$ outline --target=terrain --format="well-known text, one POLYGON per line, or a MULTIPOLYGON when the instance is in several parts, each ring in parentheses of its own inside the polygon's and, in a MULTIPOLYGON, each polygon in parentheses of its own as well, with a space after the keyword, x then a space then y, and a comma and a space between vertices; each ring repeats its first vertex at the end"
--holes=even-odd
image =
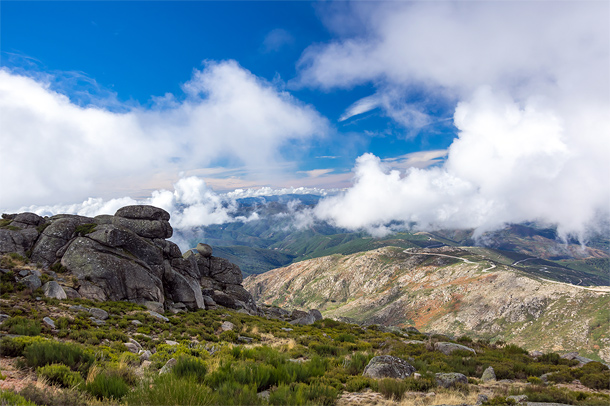
POLYGON ((245 276, 261 273, 304 260, 335 254, 347 255, 388 246, 407 248, 420 248, 449 246, 462 247, 483 247, 492 249, 509 264, 520 261, 520 267, 549 279, 581 285, 610 285, 610 239, 603 233, 590 236, 585 245, 574 239, 562 239, 554 227, 533 223, 507 225, 505 228, 475 237, 474 230, 452 230, 418 231, 407 225, 402 227, 403 231, 376 238, 362 231, 352 231, 335 227, 328 223, 317 221, 311 222, 305 227, 297 227, 297 218, 315 205, 321 197, 310 195, 286 195, 279 196, 239 199, 235 202, 236 207, 235 218, 249 218, 255 212, 258 219, 249 221, 237 220, 227 223, 200 227, 189 231, 189 244, 194 247, 200 241, 215 247, 218 256, 232 261, 240 266, 245 276))
POLYGON ((606 287, 582 287, 547 279, 540 268, 522 266, 527 260, 513 258, 503 255, 501 251, 478 247, 445 247, 440 248, 412 249, 389 247, 348 255, 334 255, 303 261, 259 275, 247 277, 243 283, 258 302, 289 308, 319 308, 325 317, 367 324, 404 327, 413 326, 419 329, 457 336, 465 334, 484 339, 502 340, 532 350, 568 352, 575 348, 596 359, 610 360, 610 325, 608 320, 610 305, 610 289, 606 287))

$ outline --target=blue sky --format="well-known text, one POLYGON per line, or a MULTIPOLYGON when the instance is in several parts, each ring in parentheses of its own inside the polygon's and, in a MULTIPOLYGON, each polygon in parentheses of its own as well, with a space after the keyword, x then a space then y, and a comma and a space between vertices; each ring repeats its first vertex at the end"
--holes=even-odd
POLYGON ((60 206, 75 212, 103 201, 107 209, 140 197, 167 208, 194 205, 212 216, 216 193, 239 189, 305 187, 314 190, 342 188, 344 192, 321 203, 313 216, 344 227, 382 233, 390 223, 418 223, 423 228, 475 228, 481 232, 514 222, 541 221, 558 225, 561 232, 582 235, 606 217, 610 204, 609 167, 610 31, 607 19, 610 3, 601 1, 495 2, 446 1, 432 2, 307 2, 303 1, 241 2, 188 1, 184 2, 31 2, 3 1, 1 5, 0 135, 0 168, 4 193, 0 197, 0 210, 60 206))
MULTIPOLYGON (((293 84, 298 75, 296 65, 303 51, 309 46, 330 41, 337 35, 324 24, 324 16, 331 6, 320 3, 304 2, 7 2, 2 4, 2 65, 12 69, 36 70, 60 75, 83 74, 81 80, 64 81, 56 87, 78 104, 92 103, 88 93, 99 93, 102 98, 113 92, 120 104, 151 107, 153 97, 170 93, 182 97, 181 85, 190 79, 193 69, 201 69, 203 61, 234 60, 258 77, 284 88, 299 100, 312 106, 331 122, 333 136, 308 145, 308 153, 300 156, 295 169, 302 171, 331 167, 339 171, 349 171, 356 157, 369 151, 383 158, 397 156, 415 151, 446 148, 454 135, 454 128, 446 121, 420 129, 406 128, 395 123, 378 111, 373 111, 353 119, 339 122, 339 118, 352 103, 375 92, 373 84, 363 84, 346 89, 321 90, 293 84), (82 82, 84 78, 95 82, 99 89, 82 82), (322 156, 339 156, 340 159, 315 159, 322 156), (88 97, 82 96, 85 85, 88 97)), ((452 111, 435 105, 435 113, 446 119, 451 117, 452 111)), ((413 99, 422 98, 414 92, 413 99)))

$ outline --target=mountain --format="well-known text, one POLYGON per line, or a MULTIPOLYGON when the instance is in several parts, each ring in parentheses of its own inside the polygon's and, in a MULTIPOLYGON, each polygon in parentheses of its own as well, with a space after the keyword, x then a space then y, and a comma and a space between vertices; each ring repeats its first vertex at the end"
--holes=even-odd
POLYGON ((558 351, 576 348, 593 357, 610 360, 610 325, 608 319, 610 304, 610 288, 589 288, 552 281, 541 277, 538 268, 519 267, 526 260, 507 257, 498 250, 476 247, 445 247, 440 248, 408 249, 389 247, 348 255, 334 255, 303 261, 259 275, 251 276, 244 281, 244 285, 258 302, 290 308, 319 308, 325 317, 354 321, 359 323, 401 327, 414 326, 419 329, 458 336, 466 333, 479 338, 501 340, 519 345, 531 350, 558 351))
POLYGON ((445 230, 425 231, 407 230, 376 238, 363 231, 355 231, 339 228, 325 222, 311 221, 298 228, 297 218, 307 216, 307 212, 322 198, 315 195, 284 195, 237 199, 235 211, 236 220, 228 223, 206 226, 191 230, 186 239, 191 247, 202 241, 214 247, 216 255, 236 263, 240 266, 245 276, 264 272, 304 260, 335 254, 347 255, 388 246, 407 248, 419 248, 453 246, 485 247, 493 250, 495 256, 505 258, 504 263, 508 265, 518 262, 517 266, 527 272, 558 281, 581 285, 610 285, 610 239, 607 234, 598 234, 590 237, 585 246, 573 239, 563 240, 554 227, 535 223, 511 224, 500 230, 488 232, 476 237, 474 230, 445 230), (256 213, 258 219, 246 221, 237 218, 250 218, 256 213))

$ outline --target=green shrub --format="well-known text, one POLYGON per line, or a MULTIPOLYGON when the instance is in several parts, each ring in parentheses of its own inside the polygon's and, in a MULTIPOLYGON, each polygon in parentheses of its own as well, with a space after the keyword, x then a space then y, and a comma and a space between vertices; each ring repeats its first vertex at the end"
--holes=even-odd
POLYGON ((33 320, 19 316, 15 316, 17 317, 12 317, 6 320, 2 323, 2 329, 7 330, 11 334, 30 336, 36 336, 40 334, 42 329, 39 321, 33 320))
POLYGON ((400 380, 390 378, 386 378, 378 380, 371 380, 371 389, 382 394, 386 398, 390 399, 394 398, 400 400, 405 392, 410 391, 419 391, 423 392, 436 387, 435 381, 431 378, 422 378, 417 379, 411 378, 400 380))
POLYGON ((199 359, 192 357, 183 356, 183 357, 178 358, 177 362, 172 371, 177 377, 182 378, 190 378, 194 380, 202 383, 204 379, 207 372, 207 368, 204 362, 199 359))
POLYGON ((308 385, 301 383, 287 385, 283 384, 270 394, 269 401, 269 405, 334 405, 339 391, 334 387, 322 384, 315 384, 308 385))
POLYGON ((369 362, 373 355, 361 353, 356 353, 352 355, 352 356, 346 369, 346 372, 351 375, 361 375, 364 369, 369 362))
POLYGON ((129 387, 119 372, 114 370, 106 370, 97 374, 92 381, 87 383, 85 386, 85 391, 99 399, 120 399, 129 392, 129 387))
POLYGON ((517 404, 515 400, 511 398, 507 398, 503 396, 498 396, 493 398, 492 398, 482 403, 483 406, 501 406, 512 405, 517 404))
POLYGON ((220 385, 216 392, 217 397, 216 402, 220 405, 246 405, 251 406, 264 404, 265 402, 257 396, 257 389, 256 385, 241 384, 234 381, 227 381, 220 385))
POLYGON ((219 337, 221 341, 232 342, 236 342, 237 340, 238 334, 231 330, 227 330, 229 331, 225 331, 220 334, 219 337))
POLYGON ((97 224, 93 223, 87 223, 76 227, 75 230, 74 234, 77 236, 84 236, 93 232, 96 230, 97 224))
POLYGON ((26 359, 28 366, 33 367, 38 367, 47 365, 60 363, 68 366, 73 370, 77 370, 83 373, 87 371, 94 361, 94 357, 90 354, 86 353, 81 347, 75 344, 50 341, 45 341, 41 342, 35 342, 25 348, 23 353, 26 359))
POLYGON ((8 337, 3 337, 0 341, 0 355, 7 357, 15 357, 22 356, 26 347, 34 343, 47 342, 48 340, 39 336, 32 337, 25 336, 21 337, 16 337, 12 338, 8 337))
POLYGON ((11 391, 5 390, 0 390, 0 405, 21 406, 36 406, 36 404, 26 399, 22 396, 11 391))
POLYGON ((83 382, 83 377, 77 372, 73 372, 68 366, 61 364, 53 364, 40 367, 36 370, 38 376, 44 377, 51 383, 67 388, 75 387, 83 382))
POLYGON ((309 347, 317 353, 322 356, 338 356, 344 353, 345 351, 343 348, 327 344, 312 343, 309 347))
POLYGON ((174 405, 193 406, 218 404, 215 396, 210 388, 204 385, 201 385, 191 379, 180 379, 176 375, 167 373, 159 376, 150 384, 144 381, 124 398, 125 403, 129 406, 161 406, 174 405))
POLYGON ((347 381, 345 389, 349 392, 358 392, 370 386, 370 379, 362 376, 350 376, 347 381))
POLYGON ((606 371, 596 373, 592 373, 583 375, 580 379, 581 383, 587 387, 592 389, 603 390, 610 390, 610 371, 606 370, 606 371))

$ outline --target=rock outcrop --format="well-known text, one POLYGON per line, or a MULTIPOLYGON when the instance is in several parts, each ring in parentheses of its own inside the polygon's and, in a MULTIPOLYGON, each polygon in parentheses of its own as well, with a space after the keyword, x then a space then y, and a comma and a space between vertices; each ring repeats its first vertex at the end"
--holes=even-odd
MULTIPOLYGON (((120 208, 114 215, 103 215, 92 217, 65 214, 44 218, 33 213, 3 214, 3 222, 0 231, 0 254, 17 253, 44 267, 64 272, 73 278, 62 277, 64 287, 54 281, 42 287, 48 297, 67 298, 67 291, 72 296, 102 301, 109 300, 125 300, 152 306, 157 310, 201 309, 218 305, 236 309, 244 309, 251 313, 257 313, 257 308, 251 295, 242 286, 242 273, 238 266, 225 259, 212 256, 212 247, 206 244, 198 244, 196 252, 188 251, 184 256, 176 244, 167 240, 173 234, 168 211, 152 206, 137 205, 120 208)), ((24 283, 33 290, 40 287, 35 277, 28 276, 24 283)))

